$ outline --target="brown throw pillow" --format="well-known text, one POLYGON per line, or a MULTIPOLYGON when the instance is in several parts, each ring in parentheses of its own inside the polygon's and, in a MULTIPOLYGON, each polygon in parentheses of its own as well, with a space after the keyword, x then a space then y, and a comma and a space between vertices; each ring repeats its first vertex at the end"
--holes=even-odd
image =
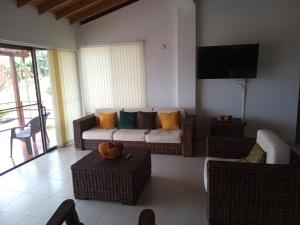
POLYGON ((157 112, 143 112, 139 111, 138 114, 138 129, 146 129, 150 130, 155 129, 155 124, 157 112))

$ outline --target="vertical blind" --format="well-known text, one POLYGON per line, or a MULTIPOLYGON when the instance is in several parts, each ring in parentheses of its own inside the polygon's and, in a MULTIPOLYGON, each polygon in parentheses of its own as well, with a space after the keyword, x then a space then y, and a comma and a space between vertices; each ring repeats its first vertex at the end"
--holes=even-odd
POLYGON ((77 68, 76 52, 56 51, 48 51, 50 70, 52 77, 54 85, 55 93, 55 104, 57 119, 56 117, 57 125, 56 123, 58 138, 58 145, 64 145, 70 142, 73 138, 73 120, 79 118, 81 115, 81 108, 79 86, 79 82, 77 68))
POLYGON ((87 47, 80 48, 82 79, 82 90, 85 112, 86 113, 90 113, 94 112, 96 108, 113 107, 146 107, 145 69, 144 60, 144 48, 143 43, 139 42, 140 43, 135 43, 115 45, 111 45, 87 47))

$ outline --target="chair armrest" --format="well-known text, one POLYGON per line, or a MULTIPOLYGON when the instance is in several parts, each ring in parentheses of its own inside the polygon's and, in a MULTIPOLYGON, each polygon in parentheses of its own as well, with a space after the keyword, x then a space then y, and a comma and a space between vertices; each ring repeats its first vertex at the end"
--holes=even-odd
POLYGON ((195 130, 194 128, 195 126, 195 117, 193 116, 187 116, 183 122, 182 127, 183 134, 182 147, 182 154, 185 156, 192 156, 193 154, 193 138, 195 130))
POLYGON ((138 225, 155 225, 155 215, 153 210, 151 209, 146 209, 142 210, 142 211, 139 216, 138 225))
POLYGON ((47 223, 46 225, 60 225, 64 223, 62 222, 66 222, 67 225, 82 225, 84 224, 79 221, 78 215, 75 209, 75 204, 73 200, 70 199, 66 200, 62 203, 61 204, 54 213, 53 215, 47 223))
POLYGON ((209 201, 208 214, 209 224, 258 224, 263 225, 286 224, 300 224, 300 196, 299 192, 300 188, 300 167, 288 165, 268 164, 257 164, 233 162, 209 161, 208 166, 209 185, 208 183, 209 201))
POLYGON ((208 157, 232 158, 241 158, 247 156, 252 147, 254 146, 256 142, 256 138, 246 138, 224 137, 208 137, 207 140, 207 144, 206 148, 208 157))
POLYGON ((1 131, 3 131, 10 130, 11 132, 11 138, 15 138, 16 136, 16 129, 19 129, 27 127, 27 125, 23 126, 15 127, 4 130, 1 131))
POLYGON ((92 115, 89 115, 79 119, 73 121, 74 133, 74 139, 75 147, 78 148, 82 148, 82 135, 83 131, 90 129, 96 126, 97 124, 96 116, 94 114, 90 114, 92 115))

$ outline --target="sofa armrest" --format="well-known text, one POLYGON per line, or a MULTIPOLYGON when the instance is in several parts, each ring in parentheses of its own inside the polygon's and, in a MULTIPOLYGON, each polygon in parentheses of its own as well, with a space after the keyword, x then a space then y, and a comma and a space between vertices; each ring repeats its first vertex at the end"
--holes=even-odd
POLYGON ((96 126, 97 124, 96 116, 93 114, 73 121, 74 133, 74 137, 75 147, 78 148, 82 148, 82 135, 83 131, 90 129, 96 126))
POLYGON ((208 216, 209 224, 215 225, 220 224, 258 224, 262 225, 285 224, 300 224, 300 196, 299 192, 300 188, 300 167, 288 165, 268 164, 257 164, 233 162, 209 161, 208 168, 209 183, 208 185, 209 199, 208 216))
POLYGON ((193 116, 187 116, 183 122, 182 127, 183 134, 182 147, 182 154, 185 156, 192 156, 193 154, 193 138, 195 130, 194 128, 195 126, 195 117, 193 116))
POLYGON ((246 138, 224 137, 208 137, 207 140, 207 144, 206 148, 208 157, 230 158, 241 158, 247 156, 252 147, 254 146, 256 142, 256 138, 246 138))

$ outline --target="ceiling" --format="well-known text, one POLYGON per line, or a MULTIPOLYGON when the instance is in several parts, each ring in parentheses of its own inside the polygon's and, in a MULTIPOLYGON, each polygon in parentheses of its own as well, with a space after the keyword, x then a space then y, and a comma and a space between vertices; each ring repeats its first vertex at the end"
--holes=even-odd
POLYGON ((139 0, 17 0, 17 4, 19 8, 20 8, 26 5, 30 5, 36 7, 40 15, 47 12, 50 12, 54 14, 57 20, 64 18, 67 18, 71 24, 77 23, 84 24, 98 18, 117 10, 139 0))

